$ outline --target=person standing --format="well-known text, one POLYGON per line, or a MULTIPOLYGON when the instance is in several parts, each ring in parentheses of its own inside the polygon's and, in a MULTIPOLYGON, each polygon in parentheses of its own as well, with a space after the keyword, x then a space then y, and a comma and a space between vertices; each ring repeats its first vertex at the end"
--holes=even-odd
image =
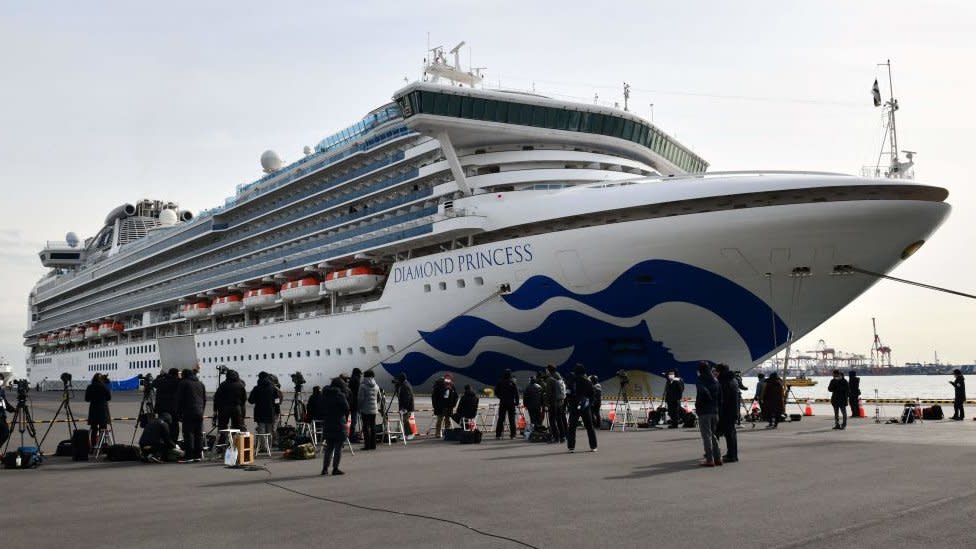
POLYGON ((445 375, 438 379, 434 384, 432 391, 432 402, 433 412, 435 416, 435 437, 440 438, 442 431, 442 425, 445 430, 450 428, 451 424, 451 417, 458 398, 457 392, 449 375, 445 375))
POLYGON ((180 432, 175 402, 177 389, 180 381, 179 372, 178 368, 171 368, 153 381, 153 386, 156 392, 156 402, 155 409, 160 418, 167 417, 169 424, 170 435, 174 440, 178 440, 180 432))
POLYGON ((511 370, 506 369, 503 373, 502 377, 495 388, 495 396, 499 399, 497 423, 496 426, 496 439, 501 439, 504 424, 506 417, 508 418, 510 433, 510 439, 514 439, 516 435, 516 420, 515 416, 516 410, 519 404, 519 391, 513 379, 511 370))
POLYGON ((849 402, 853 402, 850 395, 849 385, 839 370, 835 369, 833 372, 833 377, 828 386, 828 390, 831 394, 831 403, 833 407, 835 419, 835 425, 832 429, 846 429, 847 419, 847 406, 849 402), (842 423, 840 419, 842 413, 843 419, 842 423))
POLYGON ((3 447, 9 437, 9 427, 7 423, 6 416, 7 411, 14 412, 16 409, 7 399, 3 386, 4 381, 3 376, 0 376, 0 447, 3 447))
POLYGON ((378 386, 375 381, 375 373, 371 370, 367 370, 363 375, 359 388, 357 400, 362 423, 363 445, 363 450, 376 450, 376 418, 379 412, 380 406, 380 391, 378 386))
POLYGON ((536 377, 532 376, 529 382, 523 393, 524 397, 523 399, 524 405, 529 414, 529 419, 533 431, 537 430, 542 424, 543 394, 543 390, 536 377))
POLYGON ((243 421, 247 396, 244 384, 240 379, 239 374, 233 370, 229 370, 226 375, 226 379, 219 385, 213 396, 213 405, 218 418, 218 430, 226 430, 229 424, 231 429, 245 430, 243 421))
POLYGON ((666 404, 668 417, 668 429, 675 429, 679 427, 680 417, 680 404, 685 388, 685 384, 677 374, 676 370, 671 370, 667 371, 664 393, 664 399, 666 404))
POLYGON ((350 411, 348 400, 345 395, 344 382, 336 377, 322 392, 319 401, 317 410, 322 418, 322 428, 324 440, 323 465, 321 475, 327 475, 331 464, 333 476, 345 474, 339 468, 343 444, 346 440, 346 424, 350 411))
POLYGON ((726 443, 726 454, 721 458, 723 462, 738 462, 737 427, 739 416, 741 392, 740 381, 727 364, 719 364, 717 368, 721 399, 720 403, 717 430, 717 436, 724 436, 726 443))
POLYGON ((785 412, 784 387, 782 382, 779 377, 778 373, 773 372, 763 384, 762 394, 760 400, 762 413, 768 421, 767 428, 777 428, 780 421, 781 417, 785 412))
POLYGON ((703 361, 699 363, 696 390, 695 410, 698 417, 700 431, 703 442, 705 459, 701 462, 702 466, 712 467, 722 465, 721 452, 717 436, 718 420, 722 394, 719 384, 712 372, 712 368, 710 363, 703 361))
POLYGON ((203 383, 199 381, 193 370, 185 369, 182 373, 182 379, 177 391, 176 406, 181 418, 187 462, 201 461, 203 453, 203 419, 206 403, 206 391, 203 383))
POLYGON ((602 386, 599 381, 599 378, 595 375, 591 375, 589 379, 593 386, 594 390, 594 399, 592 407, 594 428, 599 429, 601 424, 602 416, 601 418, 602 398, 602 386))
MULTIPOLYGON (((272 434, 274 430, 275 412, 275 403, 278 393, 269 376, 266 372, 259 372, 257 383, 248 396, 248 402, 253 405, 253 417, 256 425, 255 434, 272 434)), ((267 445, 266 449, 270 452, 270 437, 260 437, 257 441, 263 441, 267 445)), ((255 454, 261 449, 255 444, 255 454)))
POLYGON ((964 410, 964 406, 966 398, 965 380, 963 375, 959 369, 953 369, 954 379, 949 382, 954 388, 954 413, 951 419, 954 420, 963 420, 965 416, 964 410))
POLYGON ((850 417, 861 417, 859 404, 861 395, 860 386, 861 379, 853 369, 849 373, 848 389, 849 387, 849 402, 851 409, 850 417))
POLYGON ((546 367, 547 374, 546 387, 547 406, 549 410, 549 425, 552 436, 553 443, 562 443, 566 441, 567 424, 566 415, 566 404, 567 388, 566 383, 553 364, 546 367))
POLYGON ((414 392, 411 385, 407 379, 405 374, 402 372, 395 377, 395 388, 398 405, 398 409, 407 440, 412 440, 414 437, 409 425, 409 419, 415 410, 415 403, 414 392))
POLYGON ((762 401, 764 389, 766 381, 766 377, 764 373, 758 373, 755 394, 753 400, 759 405, 760 409, 760 415, 763 416, 762 407, 762 401))
POLYGON ((569 420, 566 433, 567 446, 570 453, 575 453, 576 431, 581 419, 587 434, 589 446, 592 452, 598 452, 596 433, 593 424, 593 416, 591 408, 595 397, 593 385, 586 374, 585 367, 578 362, 574 369, 574 377, 571 381, 572 386, 571 397, 567 399, 567 406, 569 410, 569 420))
POLYGON ((362 371, 358 368, 354 368, 348 385, 350 393, 351 399, 349 403, 351 411, 350 422, 350 440, 353 444, 359 442, 359 405, 358 400, 359 390, 362 380, 362 371))
POLYGON ((91 448, 94 449, 97 445, 97 439, 99 431, 106 429, 111 422, 111 418, 110 409, 108 404, 111 399, 111 393, 107 379, 102 373, 96 373, 93 377, 90 385, 86 388, 85 395, 85 401, 89 403, 89 409, 87 422, 91 428, 90 435, 91 448))

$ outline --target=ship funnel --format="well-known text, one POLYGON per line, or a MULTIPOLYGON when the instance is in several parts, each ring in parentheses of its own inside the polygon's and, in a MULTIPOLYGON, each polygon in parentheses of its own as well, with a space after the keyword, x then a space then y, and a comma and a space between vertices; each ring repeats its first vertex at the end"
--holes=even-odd
POLYGON ((116 219, 123 219, 135 215, 136 211, 135 207, 131 204, 123 204, 110 212, 106 218, 105 223, 106 226, 113 225, 116 219))
POLYGON ((193 215, 192 212, 185 210, 179 212, 179 217, 180 221, 187 222, 193 219, 193 215))

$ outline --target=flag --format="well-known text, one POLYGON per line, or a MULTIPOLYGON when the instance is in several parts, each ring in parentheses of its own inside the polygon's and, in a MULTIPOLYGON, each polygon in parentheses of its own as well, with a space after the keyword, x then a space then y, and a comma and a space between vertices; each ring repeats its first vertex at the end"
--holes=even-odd
POLYGON ((874 106, 877 107, 882 105, 882 101, 881 96, 879 85, 876 78, 872 87, 872 91, 874 106))

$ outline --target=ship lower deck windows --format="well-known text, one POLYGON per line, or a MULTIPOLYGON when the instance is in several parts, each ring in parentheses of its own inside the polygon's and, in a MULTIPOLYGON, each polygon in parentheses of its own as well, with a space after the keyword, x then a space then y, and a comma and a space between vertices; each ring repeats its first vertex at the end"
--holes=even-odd
POLYGON ((447 287, 446 282, 442 282, 444 281, 438 283, 438 285, 439 289, 443 291, 447 289, 447 287))
POLYGON ((480 286, 484 285, 484 281, 483 277, 479 276, 478 276, 474 278, 474 281, 475 285, 480 286))
POLYGON ((430 284, 424 284, 424 291, 425 293, 429 293, 431 291, 431 287, 430 284))
POLYGON ((464 279, 457 279, 456 282, 457 287, 460 288, 465 288, 466 284, 464 279))

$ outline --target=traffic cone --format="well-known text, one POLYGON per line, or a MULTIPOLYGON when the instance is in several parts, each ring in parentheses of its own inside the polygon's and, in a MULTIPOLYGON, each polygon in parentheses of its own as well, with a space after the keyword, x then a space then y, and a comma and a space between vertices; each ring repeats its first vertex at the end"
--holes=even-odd
POLYGON ((418 434, 418 428, 416 422, 415 417, 413 413, 411 413, 408 419, 408 423, 410 434, 414 436, 418 434))
POLYGON ((524 431, 526 427, 526 421, 524 415, 520 415, 518 418, 517 423, 517 427, 519 431, 524 431))
POLYGON ((866 417, 866 416, 863 399, 858 398, 858 402, 859 406, 858 407, 858 417, 866 417))
POLYGON ((812 400, 808 399, 806 406, 804 410, 804 416, 814 416, 814 414, 812 408, 812 400))
POLYGON ((612 424, 615 420, 616 414, 615 407, 615 405, 609 412, 608 417, 608 419, 612 424))

